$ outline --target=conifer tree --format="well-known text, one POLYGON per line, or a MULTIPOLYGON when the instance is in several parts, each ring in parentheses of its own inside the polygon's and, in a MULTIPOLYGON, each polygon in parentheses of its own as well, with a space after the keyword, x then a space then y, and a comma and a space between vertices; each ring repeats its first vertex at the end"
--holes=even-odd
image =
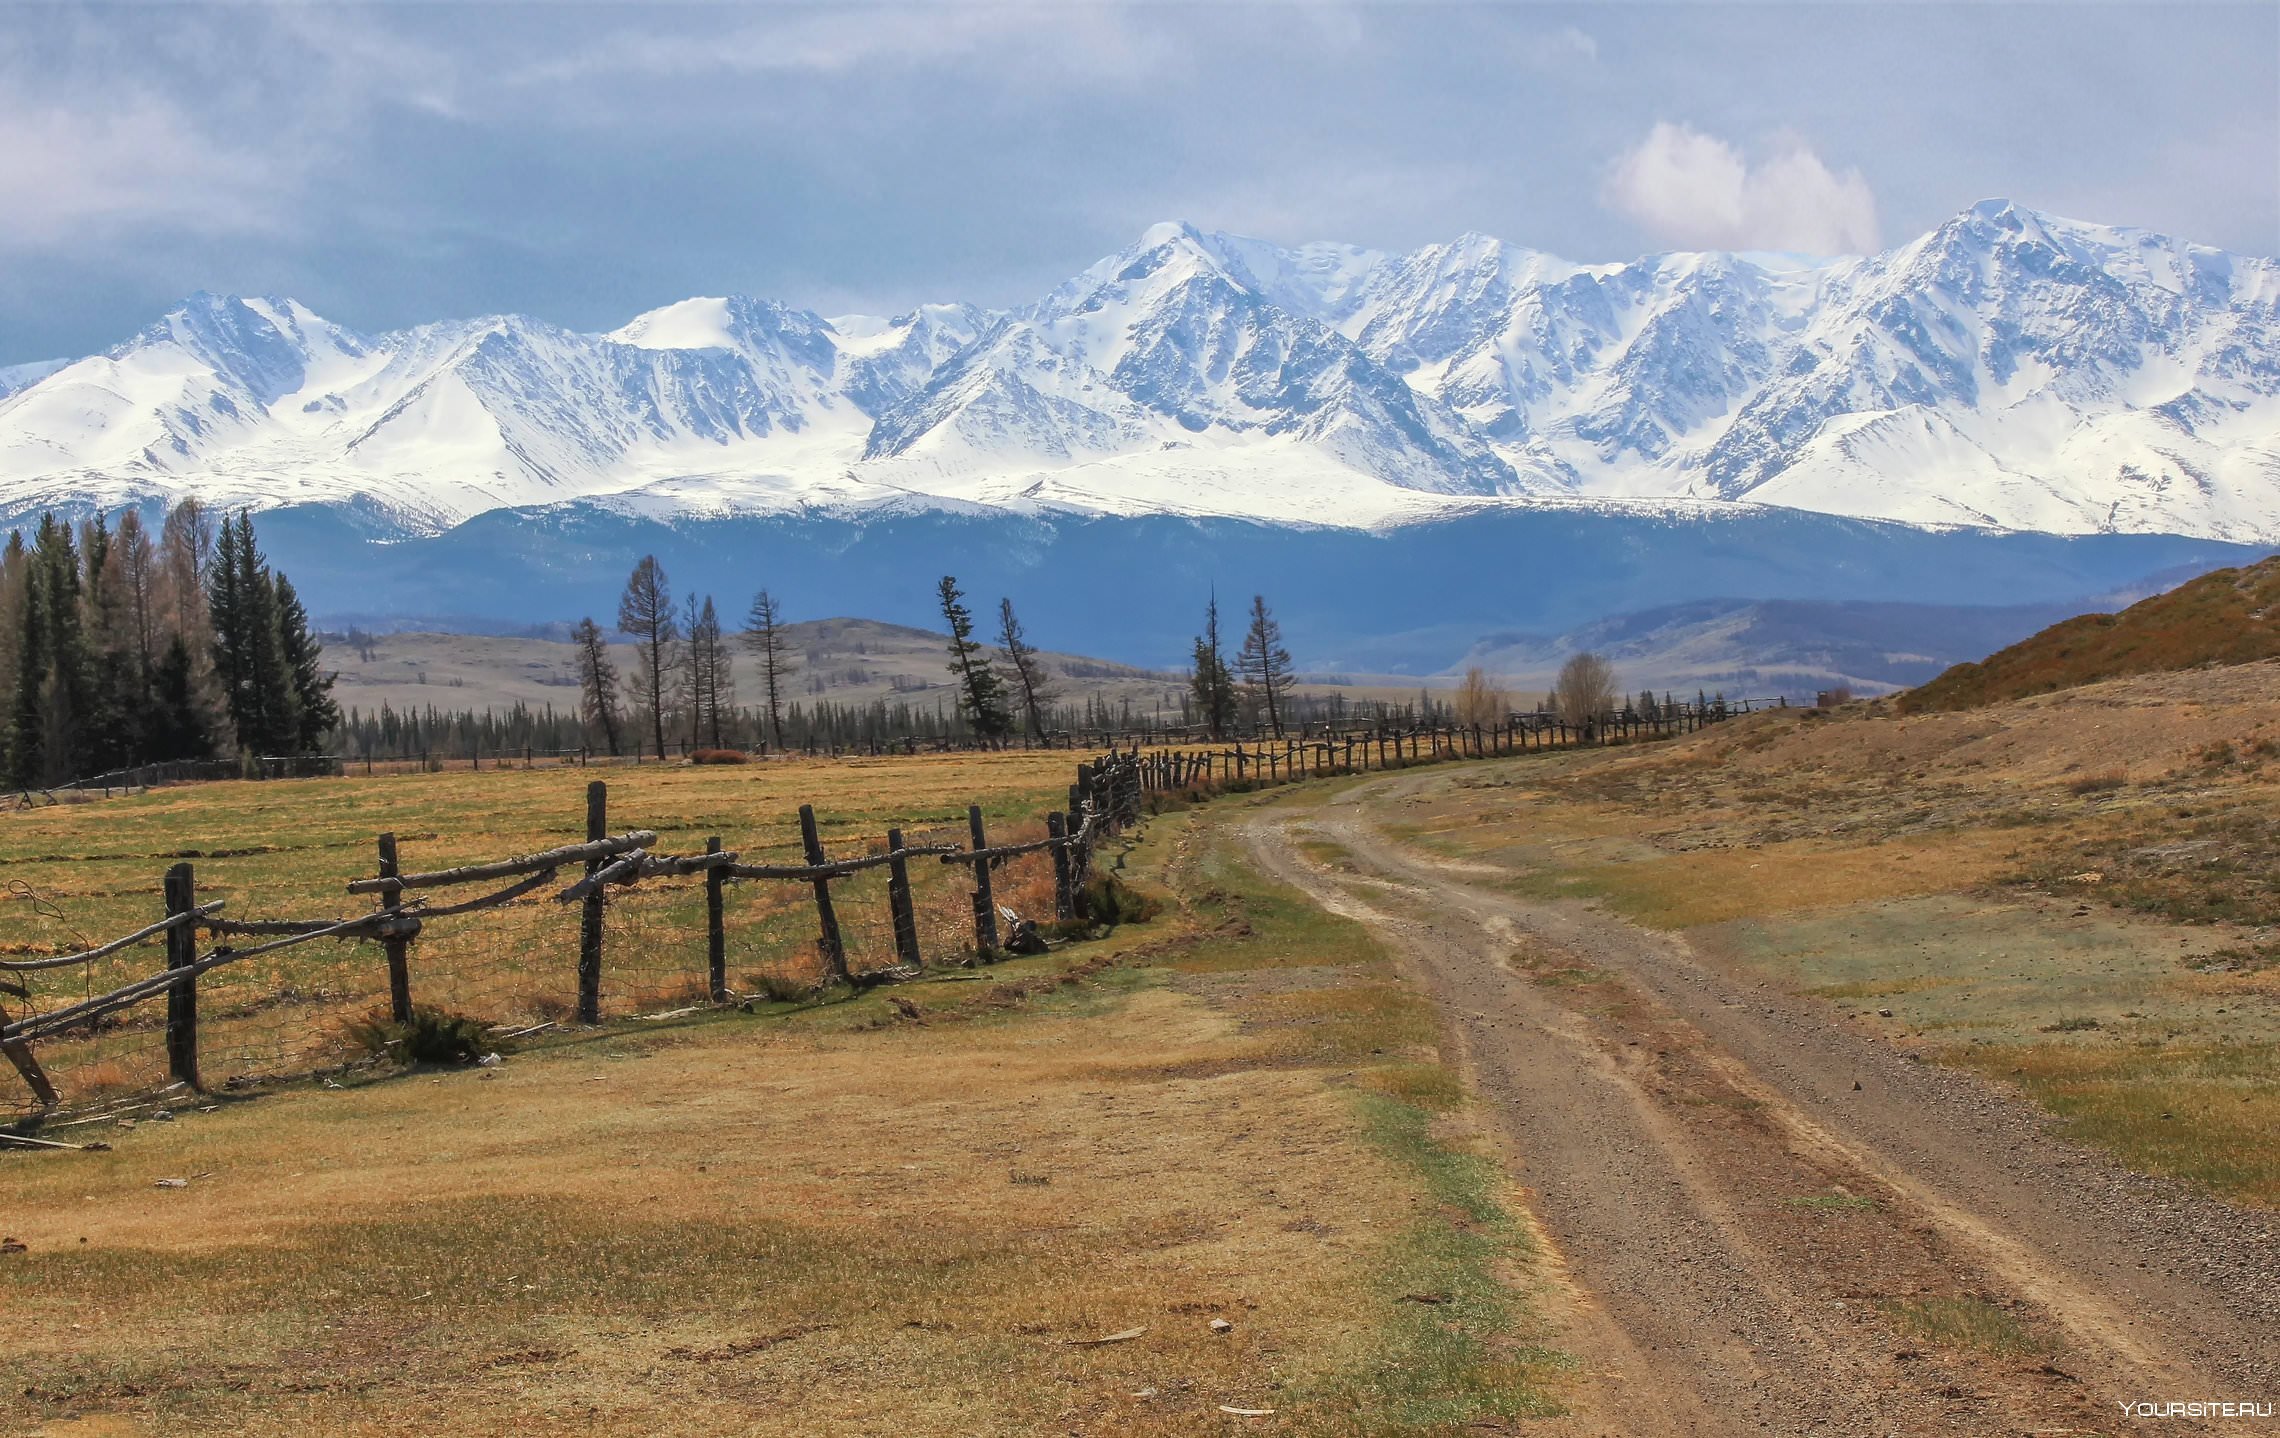
POLYGON ((294 720, 294 754, 316 754, 324 752, 326 739, 341 722, 341 712, 330 694, 337 674, 321 668, 322 647, 310 627, 308 616, 289 579, 281 573, 273 575, 273 592, 294 720))
POLYGON ((973 622, 954 577, 945 575, 937 588, 940 608, 950 635, 951 670, 960 680, 959 708, 977 739, 986 742, 997 740, 1010 731, 1011 719, 1006 707, 1003 684, 981 643, 973 639, 973 622))
POLYGON ((15 669, 7 739, 7 785, 21 791, 44 782, 47 760, 42 694, 46 671, 47 605, 46 588, 39 567, 27 558, 25 582, 20 603, 15 669))
POLYGON ((745 647, 760 661, 769 734, 778 751, 785 747, 782 690, 796 666, 784 641, 778 602, 766 588, 757 591, 748 614, 743 636, 745 647))
POLYGON ((1029 645, 1010 598, 1000 598, 1000 644, 1013 668, 1027 723, 1032 736, 1040 740, 1045 737, 1044 707, 1055 697, 1036 649, 1029 645))
POLYGON ((1283 646, 1278 622, 1273 617, 1262 596, 1255 596, 1250 625, 1235 665, 1245 684, 1264 706, 1273 734, 1280 738, 1283 733, 1283 703, 1293 672, 1291 656, 1283 646))
POLYGON ((1215 593, 1207 603, 1205 631, 1195 638, 1190 678, 1190 692, 1195 711, 1213 739, 1225 739, 1236 718, 1235 684, 1224 658, 1215 593))
POLYGON ((653 554, 642 558, 630 575, 620 603, 619 628, 634 639, 639 659, 637 699, 648 706, 656 755, 661 761, 666 757, 665 720, 668 675, 674 670, 679 636, 666 573, 653 554))
POLYGON ((214 746, 203 705, 195 690, 194 662, 187 639, 176 633, 168 638, 151 673, 149 719, 142 727, 145 759, 156 761, 205 759, 212 757, 214 746))
POLYGON ((574 632, 573 641, 577 648, 582 714, 587 723, 598 728, 604 737, 609 754, 614 757, 620 753, 619 678, 598 625, 590 616, 580 621, 574 632))

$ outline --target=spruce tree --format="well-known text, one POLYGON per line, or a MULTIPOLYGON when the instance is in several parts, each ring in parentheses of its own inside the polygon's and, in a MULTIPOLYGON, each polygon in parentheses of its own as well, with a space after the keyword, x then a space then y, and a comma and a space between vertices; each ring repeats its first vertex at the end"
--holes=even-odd
POLYGON ((144 759, 155 761, 204 759, 212 757, 214 747, 204 707, 196 691, 194 661, 188 642, 179 633, 168 637, 150 676, 150 717, 143 727, 144 759))
POLYGON ((321 668, 322 646, 311 630, 308 616, 289 579, 281 573, 274 575, 274 591, 280 638, 290 687, 291 711, 295 721, 293 753, 316 754, 324 752, 326 738, 341 724, 341 712, 330 694, 337 675, 321 668))
POLYGON ((37 565, 27 564, 26 581, 20 603, 13 694, 10 709, 6 758, 8 788, 23 790, 40 785, 45 778, 46 752, 42 699, 46 670, 46 588, 37 565))
POLYGON ((44 514, 34 549, 34 564, 42 590, 44 666, 40 687, 42 782, 53 785, 79 776, 89 761, 92 669, 87 652, 81 605, 83 591, 78 554, 68 525, 44 514))

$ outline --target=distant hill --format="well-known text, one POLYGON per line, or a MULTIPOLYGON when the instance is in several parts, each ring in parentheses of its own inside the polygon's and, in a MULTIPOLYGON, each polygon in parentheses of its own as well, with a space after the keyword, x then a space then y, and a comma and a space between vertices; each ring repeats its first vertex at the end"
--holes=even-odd
POLYGON ((1476 664, 1509 689, 1526 696, 1548 690, 1566 657, 1587 649, 1612 662, 1625 689, 1722 691, 1731 697, 1785 695, 1800 697, 1843 686, 1864 694, 1879 694, 1934 678, 1959 660, 2008 644, 2094 601, 1997 607, 1836 601, 1714 599, 1611 616, 1556 635, 1503 632, 1486 635, 1447 672, 1453 676, 1476 664))
POLYGON ((2246 567, 2216 570, 2112 614, 2086 614, 2062 621, 1978 662, 1960 664, 1899 698, 1901 713, 1921 713, 1966 709, 2130 675, 2239 664, 2280 657, 2280 627, 2273 614, 2280 601, 2280 555, 2246 567))

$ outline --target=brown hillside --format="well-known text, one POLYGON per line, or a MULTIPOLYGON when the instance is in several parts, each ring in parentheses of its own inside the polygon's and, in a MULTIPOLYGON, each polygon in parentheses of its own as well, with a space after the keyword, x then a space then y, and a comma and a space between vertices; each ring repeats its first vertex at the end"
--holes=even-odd
POLYGON ((2112 614, 2083 615, 2056 624, 1979 662, 1960 664, 1897 699, 1902 714, 1962 710, 2125 676, 2219 665, 2235 665, 2280 657, 2280 627, 2272 617, 2280 601, 2280 555, 2245 568, 2217 570, 2112 614))

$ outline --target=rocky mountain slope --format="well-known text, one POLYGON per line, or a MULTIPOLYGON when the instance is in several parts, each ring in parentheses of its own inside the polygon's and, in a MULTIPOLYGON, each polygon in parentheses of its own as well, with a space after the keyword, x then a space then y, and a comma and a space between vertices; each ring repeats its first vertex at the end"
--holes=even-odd
POLYGON ((363 336, 291 301, 199 295, 104 355, 0 369, 0 518, 50 506, 112 508, 193 493, 237 505, 341 507, 377 536, 436 535, 485 512, 577 504, 656 521, 794 513, 854 516, 982 507, 1033 514, 1216 516, 1373 529, 1495 508, 1582 504, 1684 514, 1749 503, 1918 524, 2259 541, 2280 535, 2280 263, 1986 201, 1894 251, 1833 261, 1711 253, 1582 266, 1476 235, 1397 256, 1328 243, 1289 248, 1167 223, 1016 312, 932 305, 892 319, 823 316, 747 296, 681 301, 597 336, 507 315, 363 336))

